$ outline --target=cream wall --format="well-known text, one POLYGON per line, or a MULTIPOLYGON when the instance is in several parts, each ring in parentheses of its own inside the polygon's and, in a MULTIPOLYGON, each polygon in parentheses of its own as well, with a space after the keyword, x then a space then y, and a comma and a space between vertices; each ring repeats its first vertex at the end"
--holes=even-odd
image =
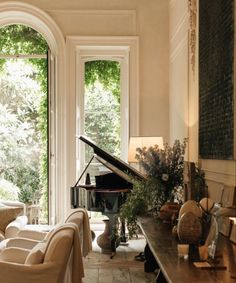
POLYGON ((28 0, 19 2, 31 4, 41 9, 54 19, 63 34, 65 42, 67 36, 139 36, 139 85, 140 93, 138 97, 140 106, 140 124, 139 129, 140 135, 162 135, 165 141, 172 143, 175 139, 189 138, 187 160, 201 163, 207 178, 210 190, 220 187, 222 183, 230 185, 236 185, 236 168, 235 161, 224 161, 198 160, 198 83, 197 46, 196 44, 195 73, 189 61, 191 53, 189 46, 189 21, 188 0, 110 0, 59 0, 55 1, 41 0, 28 0))
POLYGON ((140 46, 139 52, 140 66, 140 78, 139 82, 140 88, 140 135, 162 135, 167 142, 169 138, 168 83, 168 74, 169 70, 168 59, 168 35, 169 31, 168 4, 168 0, 112 0, 69 0, 58 0, 54 1, 42 0, 27 0, 22 2, 31 4, 40 8, 46 12, 55 20, 65 37, 79 35, 107 35, 111 36, 124 35, 138 35, 140 46))
MULTIPOLYGON (((54 20, 63 36, 66 47, 68 47, 69 38, 74 38, 78 36, 134 36, 139 38, 139 55, 138 59, 139 71, 139 80, 137 80, 137 98, 139 105, 139 127, 138 131, 140 135, 163 136, 165 141, 169 141, 169 63, 169 4, 167 0, 72 0, 57 0, 53 1, 45 0, 26 0, 17 2, 30 4, 40 9, 54 20)), ((63 216, 67 215, 70 208, 69 192, 68 188, 74 184, 76 180, 75 167, 76 162, 74 120, 76 107, 71 98, 76 96, 74 85, 70 87, 70 83, 76 81, 75 74, 75 70, 71 71, 68 67, 71 56, 67 48, 65 54, 65 63, 56 65, 65 67, 58 69, 63 73, 64 79, 59 76, 60 96, 56 98, 57 106, 55 113, 59 126, 57 133, 55 149, 55 164, 53 163, 53 171, 55 171, 55 183, 52 187, 52 194, 50 191, 52 212, 53 223, 62 220, 63 216), (52 205, 52 200, 56 206, 52 205)), ((14 2, 9 6, 14 7, 14 2)), ((43 18, 48 18, 44 14, 43 18)), ((36 21, 33 27, 37 25, 36 21)), ((0 3, 6 2, 1 0, 0 3)))
POLYGON ((183 140, 183 139, 189 136, 188 129, 189 120, 188 97, 188 17, 187 0, 171 0, 169 6, 170 4, 170 31, 169 35, 170 47, 170 61, 169 65, 170 73, 169 96, 170 118, 170 143, 172 144, 175 139, 183 140))
MULTIPOLYGON (((170 14, 170 95, 170 140, 172 141, 176 138, 189 137, 188 153, 186 159, 190 161, 197 162, 205 172, 210 195, 215 201, 219 201, 220 192, 222 189, 222 184, 230 186, 236 186, 236 161, 216 160, 200 160, 198 156, 198 44, 198 34, 196 34, 196 44, 194 66, 195 70, 193 72, 193 66, 190 62, 192 54, 189 38, 190 22, 190 14, 188 8, 188 0, 169 0, 170 14)), ((198 21, 196 27, 198 31, 198 21)))
POLYGON ((175 139, 189 138, 187 157, 189 161, 199 162, 205 171, 210 191, 221 188, 221 183, 236 186, 236 166, 235 161, 198 160, 198 85, 197 44, 196 46, 195 71, 191 70, 193 66, 189 63, 191 54, 189 44, 189 21, 188 0, 98 0, 59 0, 55 1, 41 0, 27 0, 19 2, 31 4, 41 9, 54 19, 63 34, 65 42, 67 36, 138 36, 139 40, 139 84, 140 93, 138 97, 140 108, 140 124, 139 129, 140 135, 162 135, 165 141, 172 143, 175 139))
MULTIPOLYGON (((190 14, 188 6, 188 0, 169 0, 170 16, 170 61, 169 69, 170 73, 169 94, 170 104, 169 102, 170 110, 170 144, 176 139, 184 140, 182 138, 188 138, 188 149, 186 155, 186 159, 191 161, 198 162, 198 80, 197 76, 198 72, 197 59, 194 60, 194 64, 190 64, 191 56, 189 40, 190 27, 190 14)), ((195 56, 197 53, 197 48, 195 51, 195 56)))

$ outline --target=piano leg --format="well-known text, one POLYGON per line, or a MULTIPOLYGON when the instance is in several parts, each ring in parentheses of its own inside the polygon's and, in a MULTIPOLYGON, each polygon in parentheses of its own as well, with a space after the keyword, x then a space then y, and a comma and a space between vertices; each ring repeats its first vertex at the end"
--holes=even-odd
POLYGON ((116 248, 117 248, 119 244, 119 240, 117 236, 117 215, 113 213, 106 213, 109 219, 109 227, 111 234, 111 254, 110 258, 112 259, 116 253, 116 248))
POLYGON ((125 222, 123 221, 121 221, 121 227, 120 240, 121 242, 126 243, 127 241, 126 235, 125 232, 125 222))
POLYGON ((78 202, 79 192, 78 188, 75 186, 70 188, 71 196, 71 204, 72 208, 77 208, 79 206, 78 202))
POLYGON ((116 252, 116 246, 117 248, 116 240, 112 239, 111 240, 111 256, 110 257, 111 259, 115 256, 116 252))

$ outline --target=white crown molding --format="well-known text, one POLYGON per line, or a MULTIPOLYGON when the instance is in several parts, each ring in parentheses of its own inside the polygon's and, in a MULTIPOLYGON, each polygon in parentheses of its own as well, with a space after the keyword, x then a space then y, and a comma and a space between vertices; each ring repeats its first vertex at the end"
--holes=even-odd
POLYGON ((79 45, 91 46, 105 46, 109 44, 109 46, 116 46, 121 45, 119 46, 132 45, 136 45, 139 38, 138 36, 67 36, 66 39, 67 44, 68 42, 79 45))

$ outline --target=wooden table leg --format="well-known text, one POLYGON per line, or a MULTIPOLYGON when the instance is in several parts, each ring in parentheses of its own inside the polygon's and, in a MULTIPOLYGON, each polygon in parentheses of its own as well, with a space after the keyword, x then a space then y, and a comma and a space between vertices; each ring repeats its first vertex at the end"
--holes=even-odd
POLYGON ((153 272, 158 268, 159 268, 158 264, 157 264, 156 260, 153 255, 147 243, 144 250, 145 259, 144 266, 144 271, 147 272, 153 272))
POLYGON ((156 278, 156 283, 167 283, 167 282, 163 274, 159 268, 156 278))

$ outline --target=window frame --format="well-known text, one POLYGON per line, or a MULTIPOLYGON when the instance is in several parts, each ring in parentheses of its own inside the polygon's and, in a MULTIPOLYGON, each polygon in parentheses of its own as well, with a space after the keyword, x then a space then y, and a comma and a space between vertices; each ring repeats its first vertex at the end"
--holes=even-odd
MULTIPOLYGON (((126 141, 126 151, 128 151, 128 143, 129 137, 139 135, 139 40, 137 36, 68 36, 66 39, 66 45, 68 57, 67 66, 68 88, 70 99, 70 104, 68 110, 70 125, 68 125, 68 144, 71 153, 67 160, 69 168, 71 169, 69 173, 69 179, 72 181, 70 186, 73 186, 83 170, 83 163, 80 157, 84 155, 83 151, 79 150, 78 143, 80 142, 75 136, 83 131, 77 129, 77 120, 80 119, 80 112, 78 109, 78 104, 83 105, 80 94, 83 89, 83 85, 78 83, 78 76, 83 76, 83 68, 77 66, 82 66, 78 60, 81 60, 80 55, 86 51, 86 55, 93 54, 95 57, 94 50, 97 50, 100 59, 101 52, 104 57, 102 58, 112 57, 112 52, 116 51, 116 58, 120 56, 128 56, 128 60, 126 61, 127 67, 127 74, 129 81, 127 85, 128 99, 127 103, 129 106, 126 115, 129 116, 128 122, 129 124, 129 132, 126 141), (80 102, 76 101, 80 96, 80 102)), ((68 198, 67 203, 70 207, 70 201, 68 198)))

